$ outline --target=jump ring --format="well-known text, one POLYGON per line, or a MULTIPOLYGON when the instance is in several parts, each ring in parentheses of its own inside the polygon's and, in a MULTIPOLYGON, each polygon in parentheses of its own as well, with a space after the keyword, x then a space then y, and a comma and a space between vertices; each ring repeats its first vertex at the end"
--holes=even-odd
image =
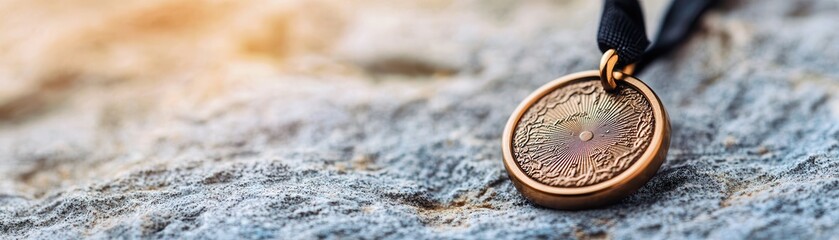
POLYGON ((600 68, 599 66, 601 82, 605 90, 608 91, 614 90, 617 86, 616 81, 615 83, 614 69, 619 59, 617 52, 613 49, 608 49, 603 55, 600 62, 600 68))

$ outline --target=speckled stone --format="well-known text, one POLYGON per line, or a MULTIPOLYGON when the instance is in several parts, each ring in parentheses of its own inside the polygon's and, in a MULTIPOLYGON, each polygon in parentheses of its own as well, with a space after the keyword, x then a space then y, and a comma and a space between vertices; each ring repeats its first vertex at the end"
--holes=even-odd
MULTIPOLYGON (((655 90, 669 111, 672 126, 671 149, 657 176, 636 193, 615 204, 597 210, 557 211, 532 205, 514 189, 503 168, 500 145, 501 131, 514 107, 531 91, 561 75, 595 68, 600 58, 594 39, 599 9, 596 1, 497 1, 366 1, 357 5, 335 1, 302 1, 298 3, 175 3, 168 1, 136 1, 117 6, 58 5, 47 8, 28 8, 41 3, 24 1, 0 7, 4 32, 0 37, 0 49, 12 49, 0 59, 0 83, 8 86, 0 96, 0 238, 64 239, 69 238, 261 238, 302 239, 386 238, 397 239, 595 238, 618 239, 835 239, 839 232, 839 35, 834 28, 839 20, 839 3, 831 0, 793 1, 728 1, 705 16, 697 33, 674 53, 659 60, 639 76, 655 90), (44 33, 27 31, 39 25, 44 33)), ((645 11, 660 11, 664 1, 645 1, 645 11)))

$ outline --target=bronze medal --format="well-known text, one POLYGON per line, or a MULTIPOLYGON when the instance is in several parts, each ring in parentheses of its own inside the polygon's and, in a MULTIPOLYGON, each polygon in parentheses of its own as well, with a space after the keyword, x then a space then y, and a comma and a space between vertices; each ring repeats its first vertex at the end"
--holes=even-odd
POLYGON ((670 128, 667 114, 659 99, 649 87, 628 73, 612 71, 618 56, 613 51, 606 53, 601 63, 601 71, 588 71, 568 75, 555 80, 536 90, 520 104, 509 119, 503 134, 503 153, 505 167, 518 190, 526 197, 537 204, 558 209, 577 209, 597 206, 618 200, 638 189, 654 175, 664 161, 669 145, 670 128))
POLYGON ((502 138, 503 163, 515 186, 526 198, 539 205, 560 209, 581 209, 601 206, 619 200, 640 188, 653 177, 664 161, 670 144, 670 123, 664 106, 651 88, 632 75, 672 49, 687 37, 698 18, 716 1, 708 0, 697 0, 687 4, 671 4, 662 22, 658 36, 653 44, 647 39, 643 15, 638 0, 604 0, 602 14, 597 35, 597 46, 603 53, 598 71, 586 71, 563 76, 541 87, 527 97, 515 110, 507 122, 502 138))

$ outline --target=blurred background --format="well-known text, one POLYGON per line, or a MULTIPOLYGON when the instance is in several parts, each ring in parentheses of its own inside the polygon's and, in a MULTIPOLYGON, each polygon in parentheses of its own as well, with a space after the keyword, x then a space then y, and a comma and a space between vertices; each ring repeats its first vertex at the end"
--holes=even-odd
MULTIPOLYGON (((271 116, 261 115, 259 107, 302 112, 318 108, 299 106, 324 98, 339 101, 364 101, 365 95, 394 90, 407 94, 429 84, 421 81, 476 75, 483 70, 476 62, 476 50, 487 46, 486 38, 499 38, 508 45, 532 41, 551 29, 578 29, 586 35, 573 36, 591 42, 598 22, 598 5, 580 1, 460 1, 438 0, 396 1, 361 0, 357 1, 213 1, 193 0, 171 1, 42 1, 3 1, 0 6, 0 117, 0 169, 4 172, 0 181, 4 190, 36 196, 59 186, 71 186, 92 179, 107 179, 131 170, 171 161, 162 156, 150 157, 172 149, 174 155, 183 148, 227 143, 228 129, 199 130, 193 142, 181 139, 188 126, 203 126, 206 121, 225 121, 224 115, 238 114, 239 128, 256 128, 239 134, 254 137, 262 135, 257 124, 280 125, 295 116, 273 116, 278 122, 270 122, 271 116)), ((665 1, 647 1, 648 17, 653 25, 665 1)), ((589 45, 584 51, 596 59, 598 53, 589 45)), ((276 147, 292 147, 293 143, 278 143, 276 147)), ((341 113, 325 110, 324 115, 341 113)))

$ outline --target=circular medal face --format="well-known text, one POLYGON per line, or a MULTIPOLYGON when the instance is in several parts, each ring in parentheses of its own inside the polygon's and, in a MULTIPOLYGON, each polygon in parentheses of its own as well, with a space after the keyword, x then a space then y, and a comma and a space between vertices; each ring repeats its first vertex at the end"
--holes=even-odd
POLYGON ((503 146, 505 166, 516 186, 525 196, 538 204, 554 208, 573 209, 601 205, 624 197, 643 185, 657 170, 663 161, 669 144, 669 123, 664 109, 656 95, 643 83, 632 77, 625 77, 613 92, 604 91, 598 71, 589 71, 570 75, 556 80, 540 88, 525 100, 512 115, 506 127, 503 138, 503 146))

